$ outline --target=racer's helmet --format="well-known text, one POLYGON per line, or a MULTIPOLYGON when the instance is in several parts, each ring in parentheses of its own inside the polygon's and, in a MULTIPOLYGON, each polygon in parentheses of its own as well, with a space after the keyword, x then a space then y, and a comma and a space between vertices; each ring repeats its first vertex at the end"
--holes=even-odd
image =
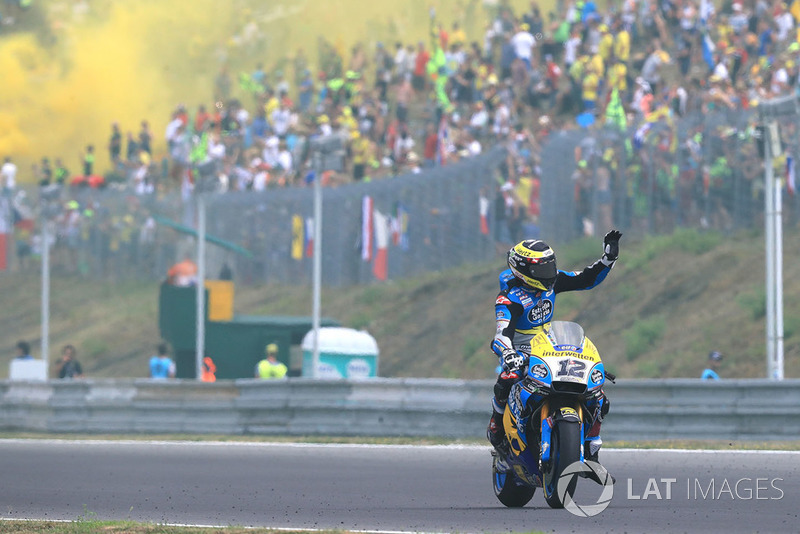
POLYGON ((507 263, 512 272, 527 288, 544 291, 550 291, 553 287, 557 276, 556 257, 552 248, 543 241, 539 240, 526 240, 519 243, 509 250, 507 257, 507 263))

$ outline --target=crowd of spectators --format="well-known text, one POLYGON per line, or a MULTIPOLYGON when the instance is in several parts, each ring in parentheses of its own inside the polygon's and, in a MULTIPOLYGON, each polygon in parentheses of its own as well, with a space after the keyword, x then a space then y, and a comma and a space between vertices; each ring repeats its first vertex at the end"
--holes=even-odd
MULTIPOLYGON (((316 66, 301 49, 268 70, 262 62, 238 74, 224 64, 215 76, 212 99, 194 106, 177 105, 163 134, 168 153, 153 155, 155 136, 146 120, 130 131, 113 122, 106 149, 114 168, 105 174, 95 168, 95 146, 88 144, 78 164, 81 172, 71 173, 60 159, 43 158, 31 171, 42 186, 57 183, 97 187, 116 182, 140 195, 180 189, 187 198, 201 176, 219 192, 307 186, 314 178, 309 139, 318 135, 339 134, 346 144, 343 169, 322 174, 322 185, 383 179, 472 157, 495 145, 505 145, 508 154, 497 183, 495 214, 509 230, 501 237, 513 240, 539 215, 538 193, 541 177, 542 147, 552 132, 585 128, 588 138, 600 127, 616 126, 626 140, 611 150, 575 150, 575 162, 564 162, 576 184, 576 202, 591 188, 613 189, 619 168, 640 182, 646 178, 645 168, 656 174, 665 211, 724 181, 731 136, 751 135, 752 126, 714 130, 718 144, 700 136, 701 127, 678 142, 677 121, 721 110, 747 111, 764 99, 794 92, 798 82, 800 0, 789 5, 765 0, 729 0, 717 6, 709 0, 630 0, 603 10, 592 0, 560 0, 552 11, 544 13, 535 1, 518 13, 502 0, 481 35, 468 35, 458 22, 439 21, 431 11, 429 39, 420 42, 358 43, 346 52, 319 36, 316 66), (680 200, 675 183, 684 180, 687 184, 680 200), (647 144, 660 148, 655 151, 638 150, 647 144)), ((600 224, 610 227, 614 216, 610 207, 600 207, 600 224)), ((629 202, 637 204, 636 194, 648 188, 634 181, 629 202)), ((583 220, 590 208, 583 206, 583 220)))

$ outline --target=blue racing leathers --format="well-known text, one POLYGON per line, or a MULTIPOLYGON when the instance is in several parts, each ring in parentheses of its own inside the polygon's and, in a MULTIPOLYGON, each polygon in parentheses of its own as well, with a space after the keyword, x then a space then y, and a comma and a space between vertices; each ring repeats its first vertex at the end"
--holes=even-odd
POLYGON ((528 355, 532 338, 544 329, 544 325, 552 321, 555 305, 555 298, 558 293, 569 291, 591 289, 603 281, 615 262, 601 259, 579 272, 558 271, 553 289, 547 292, 525 288, 509 268, 500 273, 499 280, 501 290, 495 302, 496 332, 492 345, 492 349, 498 357, 502 356, 504 350, 511 348, 528 355))
MULTIPOLYGON (((492 349, 497 356, 502 358, 503 352, 512 348, 526 356, 530 355, 532 338, 544 329, 545 325, 551 321, 554 313, 556 295, 561 292, 590 289, 603 282, 615 262, 602 258, 578 272, 558 271, 554 287, 549 292, 527 288, 515 277, 509 268, 499 275, 500 290, 495 303, 496 325, 496 333, 492 342, 492 349)), ((494 387, 493 409, 497 413, 502 413, 512 385, 523 377, 521 370, 509 370, 500 374, 494 387)))

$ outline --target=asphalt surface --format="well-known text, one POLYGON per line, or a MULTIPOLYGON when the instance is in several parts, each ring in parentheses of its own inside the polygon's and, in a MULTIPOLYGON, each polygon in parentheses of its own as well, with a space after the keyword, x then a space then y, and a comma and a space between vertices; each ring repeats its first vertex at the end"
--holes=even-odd
MULTIPOLYGON (((610 506, 594 517, 580 517, 547 507, 539 491, 524 509, 506 509, 496 499, 491 488, 489 447, 438 447, 221 443, 177 443, 29 440, 0 440, 0 515, 4 518, 57 519, 74 520, 82 516, 164 523, 384 531, 465 532, 692 532, 800 532, 800 453, 740 452, 701 452, 610 450, 601 452, 601 460, 617 478, 610 506)), ((574 501, 581 505, 596 504, 601 487, 589 481, 580 479, 574 501)))

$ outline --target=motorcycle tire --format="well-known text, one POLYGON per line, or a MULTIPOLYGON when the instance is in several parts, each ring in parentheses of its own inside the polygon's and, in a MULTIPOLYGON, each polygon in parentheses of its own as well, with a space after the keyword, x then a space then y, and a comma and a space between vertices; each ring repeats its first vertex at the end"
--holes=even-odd
MULTIPOLYGON (((557 421, 551 435, 551 457, 550 468, 543 473, 543 491, 546 502, 552 508, 564 508, 565 494, 563 500, 558 494, 557 487, 559 479, 562 473, 569 465, 580 460, 580 424, 566 421, 557 421)), ((577 477, 573 477, 567 487, 567 493, 571 499, 577 486, 577 477)))
POLYGON ((492 475, 494 492, 499 501, 507 507, 516 508, 525 506, 532 498, 535 492, 535 488, 530 486, 519 484, 516 476, 511 472, 500 473, 496 468, 497 458, 495 455, 492 464, 492 475))

